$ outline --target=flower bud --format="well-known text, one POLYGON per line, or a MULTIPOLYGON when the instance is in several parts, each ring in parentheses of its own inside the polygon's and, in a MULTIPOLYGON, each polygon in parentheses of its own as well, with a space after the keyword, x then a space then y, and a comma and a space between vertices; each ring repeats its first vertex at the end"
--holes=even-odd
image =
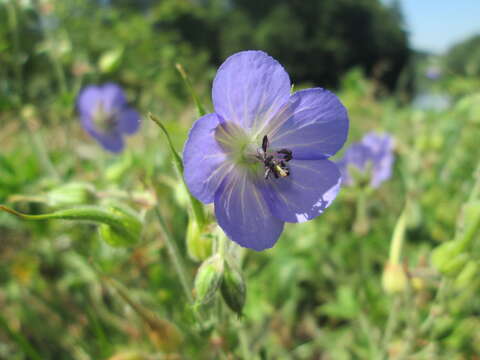
POLYGON ((478 278, 479 270, 479 265, 477 261, 469 260, 465 265, 458 275, 454 282, 454 284, 457 289, 465 289, 471 287, 473 281, 478 278))
POLYGON ((396 264, 389 262, 385 266, 384 271, 382 277, 382 285, 384 290, 387 294, 391 294, 398 293, 405 291, 407 286, 407 277, 404 269, 401 264, 396 264))
POLYGON ((78 182, 73 182, 71 183, 63 184, 56 187, 52 189, 46 194, 49 205, 57 207, 69 206, 82 204, 86 204, 91 203, 95 199, 95 195, 94 188, 91 184, 78 182))
POLYGON ((235 312, 238 316, 242 316, 242 311, 245 303, 246 297, 246 287, 244 279, 240 270, 232 261, 227 259, 225 263, 225 269, 221 285, 221 293, 224 300, 231 310, 235 312))
POLYGON ((445 276, 449 276, 454 277, 458 275, 458 274, 464 267, 467 263, 470 257, 467 253, 463 253, 451 258, 451 260, 444 265, 440 270, 445 276))
POLYGON ((99 230, 102 239, 112 246, 130 246, 136 244, 140 239, 142 228, 142 223, 137 213, 125 205, 121 204, 111 203, 108 210, 115 216, 118 221, 123 224, 120 232, 118 228, 105 224, 100 225, 99 230))
POLYGON ((124 49, 121 47, 114 49, 106 52, 102 54, 99 60, 98 65, 101 72, 106 73, 111 72, 117 69, 121 61, 124 49))
POLYGON ((212 228, 209 226, 205 226, 203 230, 200 230, 197 222, 190 218, 188 224, 186 238, 187 245, 187 249, 189 257, 195 261, 202 261, 208 258, 212 253, 212 248, 214 236, 210 230, 212 228))
POLYGON ((464 244, 458 241, 450 241, 440 245, 433 250, 431 258, 433 264, 437 270, 441 273, 445 275, 455 276, 463 267, 468 259, 467 253, 462 253, 464 249, 464 244))
POLYGON ((221 283, 224 270, 224 260, 218 253, 203 262, 198 271, 195 280, 195 284, 196 304, 199 305, 208 303, 212 300, 221 283))

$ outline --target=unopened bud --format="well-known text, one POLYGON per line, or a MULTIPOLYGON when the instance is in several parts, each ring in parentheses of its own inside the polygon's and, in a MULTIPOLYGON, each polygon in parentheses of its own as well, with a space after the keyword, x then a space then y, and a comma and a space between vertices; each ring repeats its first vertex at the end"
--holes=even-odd
POLYGON ((407 284, 407 277, 404 269, 402 265, 388 262, 385 266, 384 271, 382 277, 382 284, 383 288, 386 293, 391 294, 397 293, 405 291, 407 284))
POLYGON ((108 51, 103 54, 102 55, 99 60, 98 65, 101 72, 106 73, 111 72, 117 69, 121 61, 124 49, 120 47, 115 49, 108 51))
POLYGON ((52 189, 46 194, 49 205, 57 207, 70 206, 74 205, 87 204, 92 202, 95 198, 95 193, 94 188, 91 184, 78 182, 73 182, 58 186, 52 189))
POLYGON ((191 218, 188 223, 186 238, 187 247, 188 255, 195 261, 202 261, 208 258, 212 253, 212 248, 214 236, 212 233, 212 230, 210 226, 206 226, 201 230, 198 225, 196 221, 191 218))
POLYGON ((458 275, 458 274, 464 267, 467 263, 470 257, 467 253, 463 253, 454 257, 449 261, 440 269, 443 274, 447 276, 454 277, 458 275))
POLYGON ((433 250, 431 258, 432 263, 439 272, 445 275, 455 276, 463 267, 468 259, 467 253, 462 253, 465 245, 458 241, 450 241, 440 245, 433 250))
POLYGON ((213 298, 221 283, 224 270, 224 260, 218 253, 203 262, 198 271, 195 280, 196 305, 209 303, 213 298))
POLYGON ((459 289, 463 289, 471 287, 473 281, 478 278, 479 270, 479 263, 473 260, 469 260, 465 265, 458 275, 454 282, 455 287, 459 289))
POLYGON ((100 225, 99 230, 101 237, 109 244, 113 246, 130 246, 136 244, 140 239, 142 228, 142 223, 137 213, 124 204, 111 203, 108 210, 122 224, 121 228, 116 227, 105 224, 100 225))
POLYGON ((240 270, 230 259, 225 262, 225 269, 221 285, 221 293, 224 300, 231 310, 235 312, 238 316, 242 316, 242 311, 245 303, 246 297, 246 287, 244 279, 240 270))

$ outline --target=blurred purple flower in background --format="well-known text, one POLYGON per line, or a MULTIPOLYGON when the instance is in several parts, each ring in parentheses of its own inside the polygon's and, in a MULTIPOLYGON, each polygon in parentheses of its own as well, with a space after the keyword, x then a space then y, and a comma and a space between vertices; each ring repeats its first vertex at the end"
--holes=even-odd
POLYGON ((354 143, 346 150, 343 158, 337 162, 342 174, 342 183, 347 186, 358 185, 360 181, 364 181, 369 184, 372 188, 377 188, 383 182, 391 177, 392 173, 392 168, 394 160, 393 149, 393 140, 391 136, 387 134, 378 134, 371 132, 366 134, 360 142, 354 143))
POLYGON ((123 90, 119 85, 112 83, 108 83, 98 86, 90 85, 83 88, 77 98, 77 109, 80 115, 81 122, 86 131, 100 143, 105 149, 115 153, 121 152, 124 146, 123 135, 131 135, 138 131, 140 123, 140 115, 136 110, 128 106, 126 98, 123 90))
POLYGON ((425 75, 428 79, 432 80, 436 80, 440 78, 442 74, 440 67, 436 66, 430 66, 426 69, 425 74, 425 75))
POLYGON ((214 113, 203 116, 194 123, 184 149, 185 180, 192 194, 204 203, 214 202, 217 221, 229 238, 243 246, 259 251, 273 246, 282 232, 285 222, 304 222, 321 214, 330 204, 336 196, 340 185, 340 172, 335 164, 327 159, 342 147, 347 137, 349 123, 346 109, 335 95, 321 88, 314 88, 291 93, 291 83, 288 75, 280 64, 262 51, 243 51, 230 56, 220 67, 214 80, 212 92, 214 113))

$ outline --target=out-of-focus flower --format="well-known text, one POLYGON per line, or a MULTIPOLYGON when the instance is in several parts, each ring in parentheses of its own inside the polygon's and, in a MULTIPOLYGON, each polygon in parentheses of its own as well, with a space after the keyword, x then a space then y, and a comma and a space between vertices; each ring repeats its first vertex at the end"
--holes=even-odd
POLYGON ((139 129, 140 119, 139 113, 134 109, 128 106, 126 98, 123 89, 115 83, 107 83, 99 86, 90 85, 82 89, 77 99, 77 108, 80 115, 81 122, 86 131, 93 137, 106 149, 115 153, 121 152, 124 146, 123 135, 130 135, 135 133, 139 129))
POLYGON ((391 136, 387 134, 378 134, 371 132, 366 134, 360 142, 354 143, 346 150, 343 158, 337 162, 342 174, 342 183, 347 186, 362 185, 358 183, 364 183, 368 184, 373 188, 377 188, 383 182, 391 177, 394 159, 393 148, 393 140, 391 136))
POLYGON ((321 214, 331 203, 338 193, 340 182, 340 172, 336 165, 327 159, 342 147, 347 137, 349 123, 346 109, 335 95, 321 88, 306 89, 292 94, 289 76, 277 61, 261 51, 243 51, 230 56, 220 67, 214 80, 212 94, 215 112, 204 116, 197 120, 191 130, 184 150, 185 180, 192 194, 204 203, 214 202, 217 221, 229 238, 242 246, 259 251, 273 246, 282 232, 285 222, 304 222, 321 214))
POLYGON ((429 66, 426 70, 425 75, 428 79, 435 80, 439 79, 441 77, 442 73, 440 67, 436 66, 429 66))

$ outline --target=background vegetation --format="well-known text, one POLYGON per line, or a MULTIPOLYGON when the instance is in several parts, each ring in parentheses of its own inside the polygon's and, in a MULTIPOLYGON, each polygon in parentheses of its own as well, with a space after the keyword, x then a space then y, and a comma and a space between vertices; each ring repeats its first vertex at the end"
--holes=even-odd
MULTIPOLYGON (((124 248, 111 246, 99 234, 95 224, 56 220, 31 222, 0 212, 0 359, 358 359, 475 359, 480 353, 479 282, 480 172, 478 140, 480 132, 480 48, 478 36, 452 48, 444 57, 410 51, 398 3, 388 7, 376 0, 282 1, 252 0, 143 0, 91 1, 0 0, 0 203, 27 214, 42 214, 83 204, 100 204, 112 199, 136 209, 144 223, 139 243, 124 248), (314 85, 334 89, 349 110, 351 125, 349 142, 358 141, 367 130, 387 131, 396 139, 396 159, 393 178, 375 192, 346 187, 324 215, 306 224, 289 225, 274 249, 260 253, 227 247, 240 262, 248 293, 242 317, 237 317, 216 293, 211 304, 194 308, 183 290, 158 213, 179 250, 190 287, 201 262, 187 241, 188 198, 173 169, 166 139, 146 114, 151 110, 166 126, 177 150, 181 150, 188 130, 197 115, 189 91, 174 65, 183 64, 201 101, 210 109, 210 86, 217 66, 231 53, 246 49, 263 49, 280 61, 287 69, 297 89, 314 85), (145 116, 140 133, 129 139, 128 148, 119 156, 107 154, 82 129, 75 112, 75 98, 84 85, 114 80, 126 89, 129 101, 145 116), (363 231, 357 228, 361 198, 366 208, 363 231), (402 245, 399 259, 392 255, 392 238, 402 245)), ((209 253, 209 241, 196 239, 202 251, 209 253)))

